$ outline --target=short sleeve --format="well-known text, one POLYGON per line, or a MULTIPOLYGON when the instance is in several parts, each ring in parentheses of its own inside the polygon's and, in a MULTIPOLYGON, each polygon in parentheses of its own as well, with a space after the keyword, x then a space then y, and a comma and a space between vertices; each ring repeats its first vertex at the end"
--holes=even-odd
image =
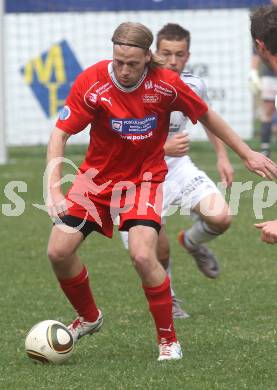
POLYGON ((207 87, 205 83, 202 79, 194 77, 194 80, 190 82, 185 82, 197 95, 209 105, 210 105, 210 103, 208 95, 207 87))
POLYGON ((186 116, 190 119, 193 124, 197 123, 197 120, 201 117, 208 111, 208 107, 204 100, 199 97, 193 90, 178 77, 176 78, 174 86, 176 89, 176 97, 171 106, 174 109, 171 111, 181 111, 186 116))
POLYGON ((89 124, 95 120, 95 118, 97 107, 92 104, 88 106, 85 100, 85 95, 90 86, 88 79, 85 73, 83 72, 78 77, 74 83, 68 96, 65 102, 65 105, 61 111, 58 119, 56 123, 56 127, 66 132, 71 134, 75 134, 81 131, 86 128, 89 124))

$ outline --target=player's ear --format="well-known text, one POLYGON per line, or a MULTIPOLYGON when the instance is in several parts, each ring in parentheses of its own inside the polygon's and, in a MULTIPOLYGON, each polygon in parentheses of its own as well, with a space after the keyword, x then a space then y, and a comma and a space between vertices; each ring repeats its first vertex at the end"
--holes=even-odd
POLYGON ((146 63, 148 64, 151 60, 152 54, 151 50, 148 50, 146 54, 146 63))
POLYGON ((264 52, 266 48, 264 42, 260 41, 262 40, 256 39, 255 42, 256 46, 258 50, 263 52, 263 50, 264 52))

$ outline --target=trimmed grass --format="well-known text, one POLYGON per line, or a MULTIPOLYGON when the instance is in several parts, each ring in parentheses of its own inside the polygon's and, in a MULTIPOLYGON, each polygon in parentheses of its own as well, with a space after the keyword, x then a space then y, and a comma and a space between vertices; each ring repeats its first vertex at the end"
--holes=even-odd
MULTIPOLYGON (((10 180, 26 181, 27 192, 18 193, 25 201, 25 213, 16 217, 7 217, 1 213, 1 272, 0 276, 1 340, 0 389, 7 390, 53 389, 57 390, 90 389, 160 389, 252 389, 277 389, 276 359, 277 355, 276 295, 277 279, 276 246, 268 246, 260 242, 258 233, 253 226, 255 220, 251 191, 242 193, 238 215, 234 217, 232 229, 209 245, 220 259, 222 274, 218 280, 209 280, 199 273, 190 257, 185 254, 177 244, 176 235, 181 228, 190 226, 190 221, 179 216, 169 217, 167 226, 174 261, 173 276, 174 287, 179 297, 184 299, 184 307, 191 315, 191 319, 175 321, 179 340, 183 346, 184 358, 179 362, 158 363, 154 328, 138 278, 116 232, 113 241, 96 234, 91 235, 81 248, 81 255, 89 269, 95 296, 105 316, 103 328, 99 334, 84 338, 77 344, 72 358, 63 366, 41 365, 35 364, 25 356, 24 341, 26 333, 35 323, 45 319, 56 319, 68 324, 74 315, 69 305, 59 289, 46 258, 46 248, 51 222, 46 213, 35 208, 32 204, 42 202, 42 176, 44 169, 45 151, 43 147, 29 148, 11 148, 10 153, 10 164, 0 168, 0 204, 13 203, 4 196, 4 188, 10 180)), ((211 147, 205 143, 194 143, 191 149, 192 158, 216 180, 215 159, 211 147)), ((239 160, 231 154, 236 171, 235 180, 244 182, 252 180, 257 183, 261 180, 245 170, 239 160)), ((83 146, 68 147, 68 157, 79 163, 83 154, 83 146)), ((276 205, 264 211, 264 218, 277 218, 276 205)), ((273 158, 277 159, 277 150, 273 150, 273 158)))

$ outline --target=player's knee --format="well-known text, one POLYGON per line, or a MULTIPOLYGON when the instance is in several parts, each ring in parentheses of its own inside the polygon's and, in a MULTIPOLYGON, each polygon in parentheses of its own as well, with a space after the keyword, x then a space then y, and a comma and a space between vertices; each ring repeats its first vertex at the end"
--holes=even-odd
POLYGON ((220 222, 221 229, 222 231, 223 232, 227 230, 228 230, 231 225, 232 221, 232 216, 227 213, 225 213, 220 222))
POLYGON ((134 267, 138 270, 142 270, 146 268, 148 268, 150 257, 150 252, 145 249, 146 250, 142 250, 135 252, 137 253, 130 253, 134 267))
POLYGON ((47 254, 49 259, 51 263, 59 263, 65 261, 69 255, 69 254, 66 248, 60 247, 56 246, 58 245, 49 244, 47 251, 47 254))
POLYGON ((232 221, 232 217, 226 212, 213 217, 209 224, 211 228, 219 233, 224 233, 230 226, 232 221))

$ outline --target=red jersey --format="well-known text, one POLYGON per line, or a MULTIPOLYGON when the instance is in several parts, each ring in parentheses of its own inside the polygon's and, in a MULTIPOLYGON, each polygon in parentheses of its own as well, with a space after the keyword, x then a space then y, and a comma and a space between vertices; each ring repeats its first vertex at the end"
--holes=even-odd
POLYGON ((135 86, 127 88, 118 83, 113 72, 113 66, 111 61, 101 61, 82 72, 76 80, 67 99, 56 125, 60 129, 71 134, 76 134, 89 125, 91 126, 90 135, 90 142, 84 162, 80 165, 80 171, 84 172, 91 168, 96 168, 99 172, 92 180, 98 185, 110 182, 100 194, 109 195, 115 183, 128 180, 138 185, 143 179, 143 174, 149 171, 152 175, 152 181, 159 182, 163 181, 167 171, 163 147, 168 134, 170 115, 171 111, 182 111, 194 124, 207 110, 207 106, 179 77, 175 72, 161 68, 151 69, 147 68, 139 81, 135 86))

